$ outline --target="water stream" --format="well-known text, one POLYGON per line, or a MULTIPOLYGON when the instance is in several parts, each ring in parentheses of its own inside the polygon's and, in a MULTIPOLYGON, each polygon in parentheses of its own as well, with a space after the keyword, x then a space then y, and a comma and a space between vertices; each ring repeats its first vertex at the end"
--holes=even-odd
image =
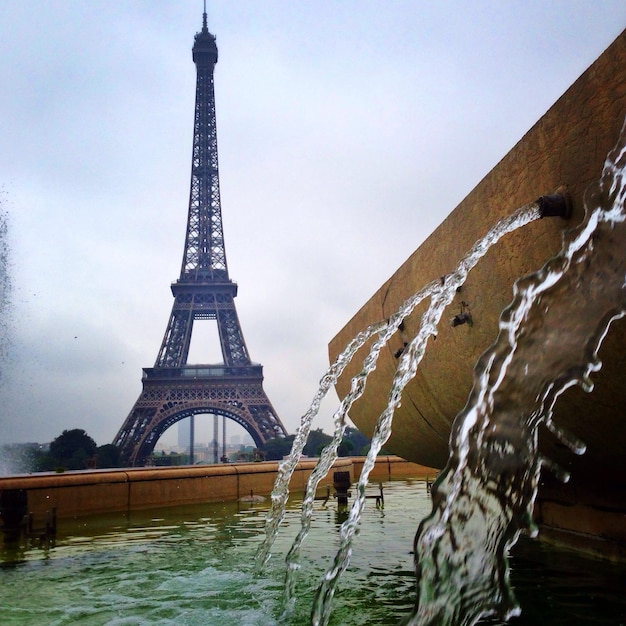
MULTIPOLYGON (((590 373, 600 368, 597 352, 611 322, 625 314, 625 261, 620 255, 626 236, 624 201, 625 193, 626 143, 625 132, 607 159, 601 180, 586 202, 587 218, 571 235, 560 254, 537 273, 516 282, 513 303, 502 313, 497 341, 476 364, 473 389, 467 404, 453 424, 449 462, 433 490, 433 511, 420 525, 415 541, 417 601, 407 625, 469 625, 488 615, 506 619, 520 612, 508 580, 507 554, 522 530, 534 535, 531 515, 541 466, 550 463, 537 452, 537 428, 542 422, 575 453, 584 453, 584 445, 552 422, 552 409, 560 393, 576 383, 591 392, 590 373)), ((281 464, 266 525, 266 537, 257 554, 257 568, 265 567, 284 514, 290 477, 299 459, 320 404, 359 348, 376 335, 361 369, 334 415, 335 434, 310 478, 301 510, 301 528, 287 556, 284 604, 286 615, 292 606, 301 546, 309 531, 316 487, 333 465, 352 404, 362 395, 369 374, 375 369, 378 355, 406 316, 424 299, 431 299, 417 334, 404 350, 389 393, 387 408, 380 415, 349 514, 340 531, 340 545, 333 562, 322 578, 312 608, 311 625, 327 625, 338 578, 350 563, 352 545, 365 504, 365 488, 377 454, 390 436, 393 416, 405 386, 415 375, 430 337, 435 336, 440 318, 473 267, 501 237, 539 217, 539 208, 531 203, 500 222, 478 241, 452 274, 429 284, 410 298, 389 319, 369 327, 356 336, 327 371, 307 413, 303 416, 290 457, 281 464)))
MULTIPOLYGON (((337 457, 337 451, 345 430, 348 412, 356 400, 362 395, 369 375, 375 368, 381 350, 397 330, 404 319, 426 298, 430 298, 430 304, 422 319, 420 331, 403 352, 388 408, 379 420, 357 489, 360 496, 355 501, 348 520, 342 530, 343 543, 336 560, 342 564, 323 580, 330 590, 324 589, 325 598, 334 593, 334 582, 349 563, 350 545, 364 505, 367 480, 379 451, 389 437, 393 413, 400 400, 402 389, 414 375, 418 365, 425 352, 428 339, 436 334, 436 327, 445 309, 450 303, 465 280, 469 272, 491 247, 503 236, 539 217, 540 213, 536 202, 521 208, 495 225, 482 239, 477 242, 452 274, 428 284, 407 300, 388 320, 371 325, 352 340, 327 371, 308 411, 303 416, 289 457, 281 463, 272 496, 272 504, 266 528, 266 539, 257 556, 259 569, 266 563, 283 515, 288 493, 289 481, 306 442, 313 419, 318 413, 321 402, 355 354, 371 337, 376 336, 365 359, 360 373, 352 379, 350 392, 344 397, 333 417, 335 426, 333 440, 322 452, 320 459, 308 481, 302 507, 301 528, 287 556, 287 571, 285 585, 285 608, 287 612, 293 600, 296 573, 299 568, 299 555, 301 546, 309 531, 316 490, 320 481, 329 471, 337 457)), ((331 606, 329 601, 324 606, 331 606)))

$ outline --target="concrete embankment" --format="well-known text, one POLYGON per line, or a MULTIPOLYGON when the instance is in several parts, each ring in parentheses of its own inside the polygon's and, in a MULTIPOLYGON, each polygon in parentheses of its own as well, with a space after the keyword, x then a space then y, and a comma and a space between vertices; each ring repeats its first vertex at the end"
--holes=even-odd
MULTIPOLYGON (((31 514, 40 521, 54 509, 57 519, 207 502, 234 501, 252 494, 266 496, 271 493, 277 475, 278 461, 267 462, 160 468, 133 468, 19 475, 0 478, 0 514, 5 525, 9 515, 31 514)), ((433 478, 438 471, 408 462, 396 456, 379 457, 369 480, 376 482, 399 478, 433 478)), ((321 485, 333 485, 333 471, 349 472, 352 482, 358 479, 365 457, 339 458, 321 485)), ((298 463, 290 484, 291 493, 302 493, 317 459, 303 459, 298 463)))

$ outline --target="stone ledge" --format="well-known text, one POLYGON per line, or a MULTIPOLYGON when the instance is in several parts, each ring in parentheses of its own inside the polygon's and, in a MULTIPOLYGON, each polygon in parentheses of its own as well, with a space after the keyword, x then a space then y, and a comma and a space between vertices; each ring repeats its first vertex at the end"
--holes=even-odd
MULTIPOLYGON (((39 519, 54 508, 59 519, 168 506, 209 502, 234 501, 251 494, 269 496, 273 488, 279 462, 259 462, 201 466, 187 466, 172 468, 133 468, 68 472, 60 474, 44 473, 0 478, 0 492, 26 492, 27 511, 39 519)), ((404 477, 426 478, 435 476, 436 471, 393 457, 379 457, 370 479, 378 481, 404 477)), ((290 491, 294 493, 303 492, 318 459, 303 459, 297 465, 290 484, 290 491)), ((352 482, 360 475, 364 457, 338 458, 332 469, 349 471, 352 482)), ((320 485, 332 484, 332 470, 320 485)))

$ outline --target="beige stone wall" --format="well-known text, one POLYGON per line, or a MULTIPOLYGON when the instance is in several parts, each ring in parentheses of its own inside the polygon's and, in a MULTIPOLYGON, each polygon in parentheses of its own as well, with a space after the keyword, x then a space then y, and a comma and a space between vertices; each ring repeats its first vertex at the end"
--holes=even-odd
MULTIPOLYGON (((497 220, 523 205, 566 183, 574 199, 575 213, 569 223, 557 218, 539 220, 507 236, 491 250, 472 272, 456 299, 444 315, 436 341, 431 343, 416 378, 407 388, 404 401, 394 420, 394 432, 387 447, 404 458, 428 465, 441 467, 445 463, 450 424, 464 405, 471 387, 472 370, 478 356, 495 340, 500 312, 512 300, 512 287, 515 279, 539 268, 561 248, 563 229, 580 222, 583 215, 583 196, 588 187, 599 179, 605 157, 616 141, 626 113, 626 36, 624 32, 477 186, 329 343, 331 361, 354 335, 371 323, 387 318, 407 298, 427 283, 452 271, 458 261, 497 220), (452 328, 446 321, 460 311, 461 301, 468 303, 474 324, 452 328)), ((376 420, 383 408, 397 362, 393 355, 403 342, 399 334, 383 352, 363 397, 351 412, 351 417, 363 432, 371 436, 376 420)), ((362 360, 356 357, 336 385, 341 398, 348 391, 351 377, 359 371, 362 360)), ((413 337, 418 327, 423 307, 406 321, 406 334, 413 337)), ((621 348, 624 330, 616 330, 621 348)), ((624 362, 620 350, 610 356, 624 362)))
MULTIPOLYGON (((626 30, 543 116, 342 329, 328 345, 331 362, 354 335, 372 323, 389 317, 403 301, 429 282, 448 273, 497 220, 510 214, 517 208, 567 184, 576 208, 569 224, 559 218, 541 219, 511 234, 499 242, 475 268, 442 319, 436 341, 431 341, 415 378, 408 386, 394 418, 392 437, 385 447, 405 459, 440 468, 447 462, 450 427, 456 415, 462 410, 471 389, 473 368, 480 354, 496 340, 499 315, 512 298, 512 285, 517 278, 538 269, 561 249, 563 230, 580 222, 584 214, 584 194, 599 179, 607 153, 617 142, 626 113, 626 30), (453 328, 446 322, 461 310, 461 301, 468 304, 474 323, 453 328)), ((626 490, 626 478, 623 468, 626 431, 623 408, 626 404, 626 320, 614 323, 601 351, 603 370, 594 376, 595 392, 589 396, 577 388, 568 390, 557 403, 556 420, 586 442, 589 450, 581 457, 576 457, 542 434, 542 450, 571 472, 577 482, 567 491, 570 503, 588 504, 596 491, 626 490)), ((382 353, 362 399, 351 409, 351 419, 369 437, 383 408, 398 361, 394 355, 404 341, 399 333, 382 353)), ((359 370, 366 351, 361 351, 336 385, 340 398, 348 392, 351 379, 359 370)), ((423 307, 406 320, 406 335, 413 338, 418 328, 423 307)), ((621 503, 609 498, 613 508, 621 503)))
MULTIPOLYGON (((37 474, 0 478, 0 491, 23 490, 27 492, 28 512, 33 514, 37 523, 45 519, 46 513, 55 508, 58 519, 195 503, 233 501, 252 495, 270 496, 277 474, 278 462, 262 462, 203 466, 187 466, 171 468, 135 468, 110 470, 71 472, 56 474, 37 474)), ((380 457, 371 475, 371 480, 382 481, 405 477, 422 478, 427 476, 434 477, 436 470, 421 467, 397 457, 380 457)), ((304 493, 308 479, 316 464, 317 459, 307 459, 298 463, 290 484, 290 492, 294 494, 304 493)), ((363 457, 337 459, 330 474, 321 481, 321 486, 332 485, 334 471, 349 471, 353 484, 360 474, 363 457)))
MULTIPOLYGON (((439 470, 421 465, 416 463, 409 462, 397 456, 379 456, 374 467, 369 476, 369 482, 374 483, 402 479, 416 479, 433 480, 437 475, 439 470)), ((352 457, 355 479, 356 481, 359 477, 366 457, 352 457)))

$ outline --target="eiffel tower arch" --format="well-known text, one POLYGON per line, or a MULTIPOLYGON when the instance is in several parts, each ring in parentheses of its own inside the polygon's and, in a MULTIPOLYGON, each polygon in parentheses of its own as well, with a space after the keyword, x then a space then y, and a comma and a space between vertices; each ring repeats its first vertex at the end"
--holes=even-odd
POLYGON ((196 72, 196 94, 189 208, 184 252, 180 276, 171 286, 174 302, 169 321, 154 367, 143 369, 142 392, 113 442, 120 448, 123 460, 129 465, 143 465, 164 431, 181 419, 207 413, 227 417, 242 426, 259 446, 269 439, 287 435, 286 431, 263 389, 263 367, 251 361, 244 339, 234 303, 238 287, 229 277, 224 244, 220 195, 213 72, 218 56, 215 38, 208 30, 204 11, 202 31, 196 34, 192 51, 196 72), (191 364, 187 363, 194 323, 198 320, 215 320, 223 361, 217 364, 191 364))

